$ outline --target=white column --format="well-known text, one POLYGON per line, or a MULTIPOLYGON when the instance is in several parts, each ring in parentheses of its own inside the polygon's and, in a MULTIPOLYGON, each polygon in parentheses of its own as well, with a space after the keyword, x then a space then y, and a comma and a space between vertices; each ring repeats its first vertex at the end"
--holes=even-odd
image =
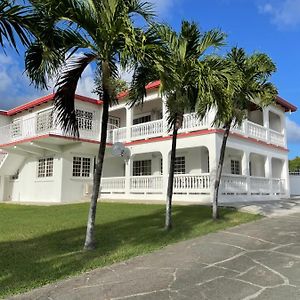
POLYGON ((290 185, 289 168, 289 163, 287 158, 284 162, 283 166, 282 177, 284 180, 283 188, 284 188, 285 195, 286 197, 290 197, 290 185))
POLYGON ((132 156, 131 159, 130 157, 126 163, 125 161, 125 194, 128 195, 130 194, 130 181, 132 165, 132 160, 133 162, 132 156))
POLYGON ((272 179, 272 158, 269 156, 267 156, 265 160, 265 177, 270 179, 271 177, 272 179))
POLYGON ((284 147, 287 147, 287 137, 286 122, 286 117, 284 114, 280 116, 282 131, 283 136, 284 134, 284 147))
POLYGON ((269 124, 270 126, 269 121, 269 108, 264 108, 263 111, 263 125, 267 130, 267 142, 270 142, 270 137, 269 126, 270 128, 269 124))
POLYGON ((126 142, 130 142, 131 140, 131 128, 133 121, 133 109, 135 108, 132 108, 126 107, 126 142))
POLYGON ((165 96, 163 96, 162 99, 162 107, 163 123, 163 136, 167 136, 168 134, 168 114, 166 102, 167 100, 165 96))
MULTIPOLYGON (((209 151, 209 155, 210 175, 210 198, 212 202, 213 191, 214 193, 214 187, 216 176, 217 169, 220 156, 221 145, 222 141, 222 137, 216 134, 211 135, 214 137, 212 141, 210 146, 208 147, 209 151)), ((219 200, 221 195, 222 191, 221 185, 220 184, 219 196, 219 200)))
POLYGON ((249 152, 245 151, 242 158, 242 174, 243 176, 247 176, 246 181, 246 188, 247 194, 251 193, 250 188, 250 173, 249 166, 250 156, 249 152))
POLYGON ((162 160, 163 182, 163 197, 166 198, 167 192, 168 183, 169 165, 169 151, 163 151, 162 154, 162 160))

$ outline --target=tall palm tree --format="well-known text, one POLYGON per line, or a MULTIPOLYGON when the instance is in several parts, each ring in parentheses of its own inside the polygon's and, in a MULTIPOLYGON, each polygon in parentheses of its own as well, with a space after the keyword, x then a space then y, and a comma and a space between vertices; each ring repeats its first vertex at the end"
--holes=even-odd
MULTIPOLYGON (((166 230, 172 229, 172 202, 173 192, 174 172, 176 153, 176 146, 178 130, 181 128, 185 111, 190 111, 194 109, 197 102, 201 101, 201 98, 207 95, 212 87, 209 82, 209 78, 206 76, 209 69, 203 59, 206 51, 212 47, 221 47, 224 43, 225 35, 217 30, 213 30, 206 32, 201 32, 195 22, 182 21, 181 32, 176 32, 166 25, 157 25, 156 29, 164 44, 161 50, 165 53, 164 60, 155 65, 148 65, 136 70, 134 77, 133 84, 143 89, 146 80, 155 78, 161 80, 160 93, 166 97, 167 101, 168 118, 169 130, 172 131, 172 143, 168 182, 166 205, 165 226, 166 230)), ((141 97, 136 95, 133 99, 140 101, 141 97)))
POLYGON ((0 4, 0 46, 5 49, 5 41, 11 46, 18 52, 16 36, 18 37, 20 41, 24 46, 28 46, 29 42, 29 32, 28 28, 29 24, 29 19, 28 15, 29 9, 21 5, 17 5, 12 1, 6 0, 2 0, 0 4))
POLYGON ((250 103, 255 100, 255 104, 262 108, 270 104, 274 101, 277 94, 277 89, 269 80, 272 74, 276 71, 276 67, 272 60, 265 54, 261 53, 256 53, 251 55, 247 55, 244 49, 235 47, 234 46, 224 59, 218 58, 222 61, 225 60, 231 70, 231 82, 230 86, 225 86, 220 83, 217 87, 216 97, 208 98, 198 108, 201 113, 215 107, 216 112, 215 121, 215 125, 223 127, 224 132, 218 165, 216 172, 216 176, 214 184, 213 201, 213 219, 219 219, 218 200, 219 188, 220 184, 225 154, 226 146, 230 131, 233 126, 241 126, 242 122, 247 118, 247 113, 250 103))
POLYGON ((118 66, 134 66, 136 61, 143 56, 143 50, 147 48, 148 39, 145 33, 134 25, 133 18, 138 16, 147 21, 151 19, 153 15, 150 4, 139 0, 91 0, 87 1, 75 0, 32 0, 31 2, 35 10, 35 18, 42 21, 37 23, 39 35, 27 52, 26 59, 26 67, 28 75, 37 87, 47 87, 48 80, 60 75, 56 85, 57 90, 54 97, 55 109, 57 113, 57 119, 65 130, 79 137, 78 126, 74 104, 74 98, 77 85, 80 78, 87 66, 93 63, 96 65, 96 71, 99 84, 96 88, 103 103, 100 146, 99 147, 93 181, 93 190, 91 198, 84 249, 90 250, 95 248, 95 217, 102 173, 103 161, 106 147, 109 107, 116 98, 116 94, 114 82, 119 78, 118 66))

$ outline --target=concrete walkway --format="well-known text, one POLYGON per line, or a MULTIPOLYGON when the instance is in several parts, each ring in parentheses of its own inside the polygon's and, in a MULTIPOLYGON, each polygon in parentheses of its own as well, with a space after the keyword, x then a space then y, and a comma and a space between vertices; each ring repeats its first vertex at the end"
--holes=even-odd
POLYGON ((245 202, 246 203, 241 202, 229 203, 224 204, 224 206, 228 207, 234 207, 241 211, 246 212, 264 215, 264 216, 268 217, 287 216, 291 214, 300 213, 300 198, 293 198, 289 199, 277 200, 267 201, 245 202))
POLYGON ((252 299, 293 300, 300 300, 300 214, 293 214, 289 216, 267 218, 220 232, 169 246, 161 250, 151 254, 135 258, 125 262, 101 269, 97 269, 79 276, 40 288, 23 295, 15 297, 15 299, 51 299, 55 300, 80 299, 143 299, 198 299, 232 299, 241 299, 248 300, 252 299))

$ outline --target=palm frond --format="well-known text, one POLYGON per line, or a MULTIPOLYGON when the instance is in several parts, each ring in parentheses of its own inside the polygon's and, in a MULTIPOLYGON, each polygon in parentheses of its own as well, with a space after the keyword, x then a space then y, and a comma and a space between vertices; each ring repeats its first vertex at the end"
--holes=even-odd
POLYGON ((5 49, 5 40, 18 52, 17 41, 16 37, 18 37, 21 43, 25 46, 29 46, 29 38, 30 32, 28 26, 28 17, 27 15, 29 11, 28 9, 20 5, 12 5, 8 0, 2 0, 0 4, 0 46, 5 49))
POLYGON ((96 59, 96 55, 92 53, 87 53, 82 56, 78 58, 72 59, 60 77, 56 85, 57 90, 54 97, 54 102, 55 110, 57 113, 56 121, 61 125, 64 131, 70 133, 75 136, 79 138, 78 122, 76 116, 75 106, 74 101, 75 93, 77 86, 79 80, 82 74, 85 69, 92 61, 96 59))

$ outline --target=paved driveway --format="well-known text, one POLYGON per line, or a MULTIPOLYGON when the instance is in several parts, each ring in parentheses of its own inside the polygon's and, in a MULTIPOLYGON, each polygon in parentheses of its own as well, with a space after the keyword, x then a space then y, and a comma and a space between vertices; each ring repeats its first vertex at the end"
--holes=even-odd
POLYGON ((203 237, 171 245, 160 251, 105 268, 96 270, 34 291, 16 298, 20 299, 144 299, 211 299, 242 299, 246 300, 255 299, 289 300, 300 299, 300 214, 294 214, 289 216, 266 218, 262 220, 203 237))

